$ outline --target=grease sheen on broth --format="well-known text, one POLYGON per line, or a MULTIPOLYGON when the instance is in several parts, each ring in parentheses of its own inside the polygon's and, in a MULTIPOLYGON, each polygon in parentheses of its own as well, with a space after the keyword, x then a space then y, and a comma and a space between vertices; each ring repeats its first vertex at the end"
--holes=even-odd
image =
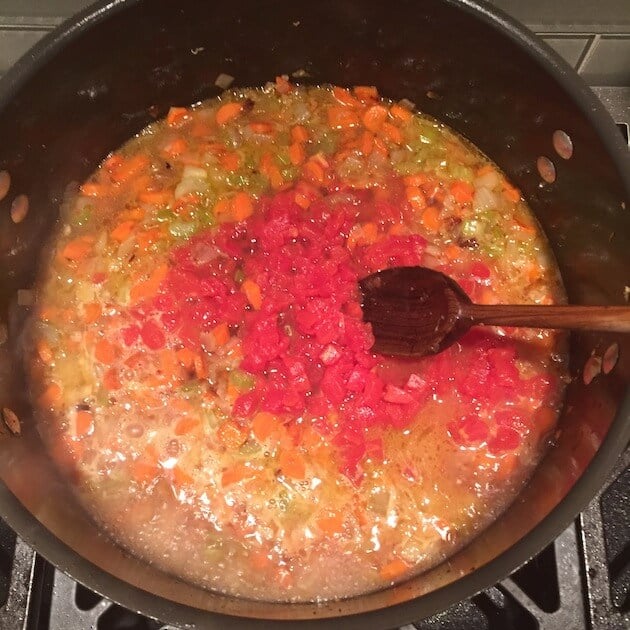
POLYGON ((439 563, 469 541, 511 502, 540 458, 562 402, 562 338, 549 330, 475 329, 442 354, 417 360, 397 360, 371 355, 371 330, 361 319, 357 279, 379 269, 399 265, 427 265, 454 277, 477 303, 553 303, 562 297, 557 271, 539 227, 519 193, 492 162, 441 123, 379 97, 373 88, 294 87, 282 78, 265 88, 234 91, 191 108, 177 108, 109 156, 64 207, 60 228, 41 280, 31 331, 33 389, 40 406, 40 430, 54 460, 67 477, 87 511, 121 545, 155 565, 199 585, 233 595, 269 600, 304 601, 344 597, 382 588, 439 563))

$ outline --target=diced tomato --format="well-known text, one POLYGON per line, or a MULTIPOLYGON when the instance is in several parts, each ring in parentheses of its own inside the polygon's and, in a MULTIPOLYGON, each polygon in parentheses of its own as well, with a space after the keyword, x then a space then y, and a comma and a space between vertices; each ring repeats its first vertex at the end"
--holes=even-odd
POLYGON ((144 344, 152 350, 156 350, 164 347, 166 341, 165 336, 161 328, 152 320, 148 320, 143 325, 140 331, 140 335, 144 344))

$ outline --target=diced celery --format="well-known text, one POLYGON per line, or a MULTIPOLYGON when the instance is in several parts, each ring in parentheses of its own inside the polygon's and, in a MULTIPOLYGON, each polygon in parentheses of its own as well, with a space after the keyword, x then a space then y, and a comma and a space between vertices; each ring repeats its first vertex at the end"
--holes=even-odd
POLYGON ((255 384, 255 380, 254 377, 241 370, 236 369, 230 372, 229 379, 231 384, 238 389, 242 391, 249 390, 253 388, 255 384))
POLYGON ((198 222, 194 222, 172 221, 169 226, 169 233, 176 238, 188 238, 198 231, 199 227, 198 222))

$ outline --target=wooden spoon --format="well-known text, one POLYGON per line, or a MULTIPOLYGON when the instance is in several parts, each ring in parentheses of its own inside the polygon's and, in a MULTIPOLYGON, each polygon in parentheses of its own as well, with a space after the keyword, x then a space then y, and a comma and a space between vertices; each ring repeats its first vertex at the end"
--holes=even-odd
POLYGON ((485 305, 473 304, 460 286, 452 279, 439 272, 423 267, 397 267, 374 273, 360 281, 359 285, 363 296, 363 319, 371 324, 375 340, 372 350, 380 354, 399 356, 421 356, 440 352, 456 341, 473 325, 496 325, 518 327, 597 330, 621 332, 630 332, 630 306, 601 306, 485 305))

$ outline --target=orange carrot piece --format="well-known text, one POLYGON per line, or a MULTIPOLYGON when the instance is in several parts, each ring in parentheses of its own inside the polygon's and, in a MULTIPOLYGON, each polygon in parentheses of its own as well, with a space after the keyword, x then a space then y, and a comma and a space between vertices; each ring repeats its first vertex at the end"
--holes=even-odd
POLYGON ((379 131, 388 117, 388 112, 386 108, 381 105, 375 105, 368 108, 363 115, 362 120, 365 127, 370 131, 374 133, 379 131))
POLYGON ((119 242, 125 241, 131 234, 136 224, 135 221, 124 221, 118 224, 112 231, 110 235, 113 239, 119 242))
POLYGON ((138 194, 138 202, 156 205, 166 205, 171 201, 173 194, 171 190, 167 189, 163 189, 161 190, 144 190, 138 194))
POLYGON ((406 186, 419 187, 425 185, 428 181, 428 176, 424 173, 418 173, 410 175, 404 177, 403 181, 406 186))
POLYGON ((304 479, 306 472, 306 468, 304 458, 298 453, 294 451, 285 450, 280 453, 278 463, 283 475, 299 480, 304 479))
POLYGON ((266 122, 250 122, 249 127, 253 133, 260 134, 272 134, 274 130, 274 126, 270 123, 266 122))
POLYGON ((376 86, 356 86, 352 89, 356 97, 364 101, 369 100, 374 100, 378 99, 378 92, 376 86))
POLYGON ((374 150, 378 153, 385 157, 389 157, 389 151, 382 138, 378 137, 374 137, 374 150))
POLYGON ((194 431, 200 426, 201 422, 199 418, 192 417, 186 416, 182 416, 176 423, 174 429, 174 433, 176 436, 180 436, 188 434, 194 431))
POLYGON ((195 482, 192 476, 184 471, 179 465, 175 465, 171 471, 174 483, 178 486, 184 486, 191 485, 195 482))
POLYGON ((422 190, 418 187, 412 186, 408 186, 405 190, 407 200, 413 209, 417 210, 421 210, 425 208, 427 204, 426 198, 422 190))
POLYGON ((225 487, 248 478, 255 477, 258 472, 257 470, 249 467, 242 463, 238 463, 222 472, 221 484, 225 487))
POLYGON ((332 514, 327 516, 321 517, 316 520, 316 524, 318 528, 323 533, 329 536, 343 532, 343 528, 344 520, 342 515, 338 514, 332 514))
POLYGON ((150 462, 144 459, 139 459, 131 463, 130 470, 132 477, 137 483, 149 483, 153 481, 159 473, 160 469, 157 463, 150 462))
POLYGON ((229 328, 227 323, 224 322, 219 324, 212 330, 212 334, 214 341, 217 346, 222 346, 226 344, 231 338, 229 328))
POLYGON ((301 125, 297 125, 292 127, 290 132, 291 138, 294 142, 302 143, 306 143, 309 138, 309 134, 305 127, 301 125))
POLYGON ((84 260, 92 250, 92 240, 84 237, 80 237, 67 243, 61 252, 61 256, 67 260, 76 261, 84 260))
POLYGON ((325 180, 326 176, 325 170, 320 161, 312 158, 307 161, 303 167, 303 173, 306 178, 313 183, 318 184, 323 184, 325 180))
POLYGON ((359 117, 356 111, 343 106, 330 106, 327 113, 328 117, 328 122, 331 127, 338 129, 346 129, 356 127, 359 123, 359 117))
POLYGON ((428 206, 423 212, 421 216, 421 222, 427 231, 435 233, 439 231, 441 225, 439 208, 435 206, 428 206))
POLYGON ((366 156, 371 154, 374 144, 374 135, 370 132, 366 130, 361 136, 360 141, 359 147, 361 152, 366 156))
POLYGON ((80 188, 81 193, 86 196, 96 197, 100 197, 107 196, 111 191, 111 187, 105 184, 96 182, 85 182, 80 188))
POLYGON ((168 112, 166 119, 168 125, 173 126, 177 125, 184 121, 188 114, 187 108, 181 107, 171 107, 168 112))
POLYGON ((311 202, 310 198, 305 195, 302 193, 297 193, 295 197, 295 203, 301 207, 301 208, 306 209, 310 206, 311 202))
POLYGON ((360 103, 347 89, 336 86, 331 89, 336 100, 346 106, 355 107, 359 107, 360 103))
POLYGON ((395 580, 406 572, 410 567, 401 559, 397 558, 386 564, 380 568, 379 573, 380 577, 385 580, 390 581, 395 580))
POLYGON ((461 248, 454 244, 450 244, 443 250, 446 256, 449 261, 457 260, 460 256, 462 252, 461 248))
POLYGON ((255 437, 259 442, 263 442, 269 437, 280 427, 280 423, 274 415, 268 412, 259 412, 253 417, 252 424, 252 431, 255 437))
POLYGON ((91 412, 84 410, 80 410, 76 412, 75 419, 75 435, 78 437, 84 437, 88 435, 93 429, 93 417, 91 412))
POLYGON ((468 203, 472 202, 474 194, 474 188, 471 184, 463 180, 459 180, 452 183, 449 190, 455 199, 459 203, 468 203))
POLYGON ((90 303, 86 303, 83 307, 84 315, 84 321, 89 324, 95 322, 101 315, 102 310, 100 304, 94 302, 90 303))
POLYGON ((242 221, 252 215, 254 210, 253 202, 251 196, 244 192, 239 192, 231 199, 232 211, 233 217, 235 221, 242 221))
POLYGON ((112 179, 118 183, 126 182, 137 176, 151 164, 148 156, 141 154, 137 154, 132 156, 121 164, 112 174, 112 179))
POLYGON ((398 145, 402 144, 403 140, 402 132, 399 128, 392 124, 384 121, 380 129, 382 136, 391 142, 398 145))
POLYGON ((131 288, 130 293, 131 302, 136 303, 140 301, 154 296, 158 291, 162 282, 167 276, 169 268, 167 264, 163 263, 157 267, 146 281, 137 284, 131 288))
POLYGON ((188 148, 188 144, 184 138, 179 137, 173 139, 166 144, 163 149, 164 153, 171 157, 176 157, 184 153, 188 148))
POLYGON ((412 112, 408 109, 398 104, 393 104, 390 111, 393 117, 399 120, 404 123, 408 122, 413 116, 412 112))
POLYGON ((260 288, 257 283, 250 279, 245 279, 241 285, 241 289, 244 293, 250 305, 256 310, 260 310, 262 303, 262 297, 260 288))
POLYGON ((280 75, 275 77, 275 87, 276 91, 280 94, 287 94, 292 90, 292 86, 288 79, 288 77, 284 75, 280 75))
POLYGON ((378 237, 378 227, 376 223, 372 222, 369 222, 362 225, 361 224, 357 224, 352 228, 348 237, 346 245, 349 249, 353 249, 359 245, 369 245, 375 243, 378 237))
POLYGON ((490 164, 486 164, 482 166, 476 172, 477 176, 481 176, 495 171, 494 167, 490 164))
POLYGON ((112 364, 116 359, 119 353, 117 347, 106 339, 102 338, 97 341, 95 348, 95 356, 98 361, 107 365, 112 364))
POLYGON ((293 165, 300 165, 305 161, 306 157, 306 153, 303 144, 297 142, 293 142, 289 147, 289 156, 290 160, 293 165))
POLYGON ((232 221, 232 205, 229 199, 224 198, 218 201, 213 208, 213 213, 216 218, 221 221, 232 221))
POLYGON ((209 374, 208 367, 206 362, 201 354, 194 354, 193 365, 195 374, 199 379, 203 379, 207 378, 209 374))
POLYGON ((195 354, 190 349, 186 348, 182 348, 176 351, 176 356, 178 360, 183 366, 186 370, 194 370, 194 362, 195 354))
POLYGON ((110 368, 103 376, 103 384, 107 390, 113 391, 119 389, 123 386, 122 385, 119 378, 118 370, 115 368, 110 368))
POLYGON ((234 151, 230 151, 223 154, 219 159, 220 165, 226 170, 232 172, 236 171, 240 167, 241 163, 240 157, 238 153, 234 151))
POLYGON ((271 186, 275 191, 284 185, 284 180, 280 170, 271 153, 267 152, 261 157, 260 166, 260 171, 269 178, 271 186))
POLYGON ((230 121, 238 117, 241 113, 243 109, 242 103, 236 102, 231 102, 221 106, 218 110, 216 114, 216 121, 218 125, 222 126, 226 124, 230 121))
POLYGON ((42 339, 37 342, 37 352, 39 357, 44 364, 49 364, 53 361, 54 355, 49 343, 46 340, 42 339))

